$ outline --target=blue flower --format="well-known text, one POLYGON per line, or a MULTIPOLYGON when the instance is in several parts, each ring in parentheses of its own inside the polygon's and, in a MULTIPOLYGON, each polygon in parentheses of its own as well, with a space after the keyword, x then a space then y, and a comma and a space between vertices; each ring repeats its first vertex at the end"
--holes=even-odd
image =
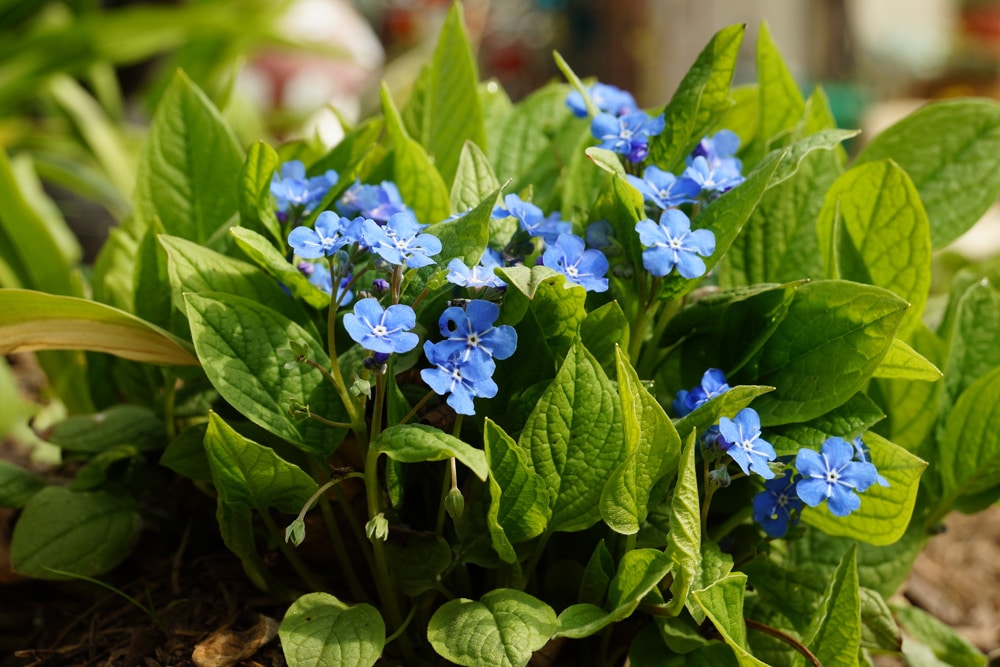
POLYGON ((359 215, 383 223, 388 221, 394 214, 408 210, 402 199, 397 186, 389 181, 384 181, 380 184, 362 184, 357 180, 351 187, 346 190, 337 203, 337 209, 342 215, 349 216, 359 215))
POLYGON ((723 160, 713 165, 705 156, 696 156, 683 173, 682 178, 690 179, 703 191, 713 193, 722 193, 742 183, 745 179, 740 172, 739 161, 734 159, 723 160))
POLYGON ((734 159, 737 165, 741 170, 741 162, 734 157, 741 143, 739 137, 732 131, 724 129, 709 137, 704 137, 695 148, 687 159, 687 165, 696 157, 700 156, 705 157, 710 165, 715 166, 727 159, 734 159))
MULTIPOLYGON (((611 85, 598 82, 589 87, 588 91, 592 100, 600 111, 610 113, 618 116, 637 111, 638 107, 633 96, 628 92, 611 85)), ((582 118, 587 116, 588 112, 582 95, 578 91, 574 90, 567 95, 566 103, 575 115, 582 118)))
POLYGON ((348 232, 353 222, 347 218, 339 217, 331 211, 325 211, 320 213, 315 222, 315 229, 299 226, 290 231, 288 238, 289 245, 299 257, 306 259, 313 259, 331 255, 344 246, 357 240, 348 232))
POLYGON ((421 233, 423 226, 418 223, 414 214, 409 210, 393 214, 383 228, 373 220, 365 220, 362 233, 364 241, 371 249, 390 264, 418 268, 436 263, 428 256, 439 253, 442 247, 439 239, 433 235, 421 233))
POLYGON ((415 326, 416 318, 413 309, 409 306, 400 304, 392 305, 384 309, 375 298, 365 298, 356 303, 352 313, 347 313, 343 319, 343 324, 349 335, 365 349, 381 353, 403 353, 414 349, 419 341, 419 336, 408 331, 415 326))
POLYGON ((797 494, 798 477, 790 470, 786 470, 782 477, 769 480, 764 484, 764 490, 756 495, 753 500, 753 519, 761 525, 767 535, 773 538, 779 538, 786 534, 792 520, 792 514, 796 512, 796 521, 802 508, 802 501, 797 494))
POLYGON ((700 385, 689 391, 680 389, 671 405, 678 417, 683 417, 713 398, 729 390, 724 373, 719 369, 712 368, 705 371, 702 377, 700 385))
POLYGON ((610 223, 606 220, 600 220, 588 225, 585 235, 587 245, 593 248, 602 249, 606 248, 612 245, 614 238, 614 229, 610 223))
POLYGON ((301 161, 293 160, 283 164, 277 173, 272 176, 270 191, 275 198, 279 212, 285 213, 293 208, 301 207, 303 213, 307 213, 319 203, 327 193, 338 181, 338 173, 330 169, 321 176, 307 178, 305 167, 301 161))
POLYGON ((457 258, 450 261, 447 268, 449 272, 446 276, 446 280, 453 284, 475 289, 479 288, 492 287, 497 289, 506 287, 506 283, 494 273, 494 268, 501 265, 493 255, 485 251, 478 265, 470 269, 462 260, 457 258))
MULTIPOLYGON (((889 487, 890 485, 887 479, 882 475, 877 473, 877 469, 870 460, 870 453, 869 449, 864 443, 860 435, 851 442, 855 450, 854 458, 860 463, 872 466, 876 471, 875 483, 883 487, 889 487)), ((867 490, 868 486, 862 487, 858 485, 857 490, 862 493, 867 490)))
POLYGON ((440 343, 436 344, 426 341, 423 348, 426 357, 433 367, 421 370, 421 378, 436 393, 440 395, 448 394, 447 402, 458 414, 475 415, 473 399, 477 397, 491 398, 497 394, 498 387, 491 377, 496 365, 491 359, 486 363, 474 363, 461 360, 461 355, 452 353, 440 343))
POLYGON ((697 278, 705 273, 707 267, 701 257, 710 257, 715 250, 715 235, 709 230, 691 230, 689 218, 681 211, 676 209, 669 209, 662 212, 658 224, 648 219, 640 221, 635 227, 641 242, 647 249, 643 251, 643 265, 653 275, 659 277, 666 276, 676 267, 679 274, 688 279, 697 278))
MULTIPOLYGON (((310 283, 314 285, 328 294, 332 294, 332 275, 328 266, 322 263, 300 262, 297 267, 301 273, 308 277, 310 283)), ((342 306, 349 305, 353 299, 353 292, 349 290, 344 291, 351 280, 351 276, 346 276, 340 280, 337 298, 342 306)))
POLYGON ((823 443, 821 453, 808 449, 799 450, 795 460, 795 467, 803 478, 798 484, 798 496, 809 506, 816 507, 826 499, 830 512, 836 516, 846 516, 860 507, 860 499, 854 490, 866 489, 876 481, 877 474, 873 465, 865 463, 860 463, 853 460, 854 450, 853 446, 839 437, 830 437, 823 443))
POLYGON ((532 237, 540 236, 547 242, 553 242, 561 233, 569 233, 573 226, 567 221, 561 220, 558 211, 546 217, 541 209, 532 203, 523 201, 518 195, 512 193, 506 195, 504 199, 505 208, 500 206, 495 207, 491 215, 492 219, 502 219, 508 217, 513 217, 517 219, 522 230, 532 237))
POLYGON ((446 339, 436 344, 441 356, 457 356, 460 362, 488 366, 492 359, 507 359, 516 351, 517 334, 515 329, 508 325, 493 326, 499 315, 499 305, 485 300, 472 300, 467 303, 465 308, 454 306, 447 308, 439 318, 439 326, 441 334, 446 339))
POLYGON ((626 178, 643 196, 645 201, 653 204, 661 209, 673 208, 685 203, 694 203, 702 191, 698 184, 687 178, 678 178, 670 172, 661 169, 654 165, 650 165, 645 168, 642 178, 627 173, 626 178))
POLYGON ((595 116, 591 124, 591 131, 594 137, 601 141, 599 147, 624 155, 633 163, 642 161, 648 153, 648 145, 650 138, 661 133, 665 127, 665 122, 662 114, 653 118, 640 110, 620 116, 604 113, 595 116))
POLYGON ((729 445, 727 452, 739 466, 745 475, 752 471, 767 479, 774 478, 774 473, 768 465, 768 461, 773 461, 776 457, 776 453, 771 444, 760 438, 760 418, 753 408, 744 408, 731 420, 725 417, 720 418, 719 427, 721 436, 729 445))
POLYGON ((567 286, 578 285, 588 291, 603 292, 608 289, 608 280, 604 277, 609 267, 609 261, 599 249, 585 249, 585 243, 583 239, 572 234, 561 234, 554 244, 546 247, 542 257, 542 262, 545 266, 558 271, 567 277, 567 286))

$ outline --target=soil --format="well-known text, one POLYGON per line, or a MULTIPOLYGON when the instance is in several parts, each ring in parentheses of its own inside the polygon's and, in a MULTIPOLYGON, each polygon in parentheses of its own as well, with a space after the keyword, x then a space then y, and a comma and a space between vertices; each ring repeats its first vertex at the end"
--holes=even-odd
MULTIPOLYGON (((239 562, 217 538, 212 501, 193 488, 181 491, 192 497, 191 520, 179 537, 147 530, 130 559, 103 580, 117 589, 117 593, 87 582, 45 582, 23 579, 10 570, 8 547, 16 511, 0 509, 0 667, 156 667, 197 665, 259 667, 280 667, 286 664, 274 633, 287 605, 263 594, 249 583, 239 562)), ((943 535, 934 539, 917 559, 914 570, 899 594, 933 614, 1000 664, 1000 507, 994 506, 974 516, 952 514, 943 535)), ((15 367, 27 393, 36 396, 40 380, 32 365, 19 358, 15 367)), ((25 450, 9 440, 0 443, 0 459, 30 466, 25 450)))

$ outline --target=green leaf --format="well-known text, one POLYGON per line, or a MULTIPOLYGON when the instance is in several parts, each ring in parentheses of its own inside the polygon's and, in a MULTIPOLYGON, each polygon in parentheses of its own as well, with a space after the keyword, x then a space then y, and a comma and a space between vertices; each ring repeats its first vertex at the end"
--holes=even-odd
POLYGON ((415 534, 393 535, 393 539, 386 543, 386 548, 389 566, 394 580, 404 594, 412 597, 439 587, 442 573, 452 564, 452 549, 446 540, 439 535, 431 533, 425 534, 415 534))
POLYGON ((745 31, 745 24, 737 24, 722 29, 713 36, 682 80, 670 102, 663 110, 666 126, 664 131, 650 141, 650 162, 671 171, 715 125, 717 119, 731 107, 730 85, 736 65, 738 53, 745 31))
POLYGON ((172 314, 171 293, 164 288, 169 282, 164 251, 157 242, 157 237, 162 231, 162 226, 157 218, 146 226, 138 247, 135 258, 133 283, 135 287, 134 302, 134 314, 151 323, 169 330, 171 326, 172 314))
POLYGON ((377 609, 367 604, 347 605, 328 593, 314 592, 299 597, 286 612, 278 631, 285 660, 294 667, 372 667, 381 655, 385 641, 385 625, 377 609))
POLYGON ((500 588, 485 594, 478 602, 463 598, 452 600, 439 607, 430 619, 427 635, 436 652, 447 660, 465 667, 522 667, 530 661, 533 652, 544 646, 556 628, 556 614, 548 605, 526 593, 512 589, 500 588))
POLYGON ((438 461, 455 458, 462 462, 480 479, 484 481, 488 478, 487 460, 484 452, 475 448, 453 436, 433 427, 420 424, 404 424, 390 427, 381 432, 372 445, 380 454, 384 454, 394 460, 405 463, 417 463, 427 461, 438 461))
POLYGON ((112 354, 127 359, 148 363, 168 365, 198 365, 198 360, 189 350, 189 346, 162 329, 122 310, 84 299, 16 289, 1 289, 0 294, 0 354, 39 350, 87 350, 112 354))
POLYGON ((88 491, 97 489, 107 482, 113 465, 120 462, 127 461, 132 462, 138 457, 139 451, 133 445, 116 445, 104 449, 90 457, 76 472, 74 477, 68 488, 74 491, 88 491))
POLYGON ((943 375, 937 367, 900 339, 894 338, 890 347, 882 361, 873 374, 874 378, 895 379, 912 381, 935 382, 942 379, 943 375))
POLYGON ((810 628, 805 637, 805 642, 824 666, 856 667, 861 641, 861 616, 857 569, 857 550, 852 548, 844 556, 829 582, 819 607, 815 614, 810 628))
POLYGON ((578 339, 580 326, 587 316, 585 304, 587 292, 580 286, 571 286, 560 273, 554 281, 542 281, 538 286, 530 304, 530 309, 544 334, 546 343, 557 359, 567 354, 570 348, 578 339))
POLYGON ((759 399, 755 406, 764 424, 771 425, 807 420, 818 416, 843 403, 867 382, 889 349, 894 334, 905 312, 906 302, 883 288, 842 281, 816 281, 800 286, 786 316, 752 362, 757 382, 776 387, 776 391, 759 399))
POLYGON ((484 429, 484 449, 489 469, 489 485, 491 501, 487 519, 494 548, 504 562, 513 563, 518 560, 513 545, 533 538, 544 532, 551 514, 548 491, 544 480, 529 468, 526 454, 502 429, 491 420, 487 418, 484 429))
POLYGON ((325 155, 307 168, 307 174, 311 176, 320 175, 331 169, 338 172, 338 184, 350 184, 356 179, 364 180, 368 170, 380 160, 385 149, 377 143, 385 128, 382 118, 372 117, 351 130, 325 155))
POLYGON ((920 476, 928 463, 871 431, 864 436, 864 441, 871 451, 871 461, 890 484, 888 488, 875 484, 860 495, 861 507, 846 517, 834 517, 825 504, 815 508, 805 508, 802 514, 803 522, 816 527, 831 535, 849 537, 875 545, 886 545, 894 543, 902 537, 909 525, 915 503, 920 476))
POLYGON ((427 149, 446 184, 454 181, 463 145, 468 141, 483 146, 487 145, 481 102, 479 96, 476 60, 465 29, 461 4, 453 3, 445 19, 431 62, 421 72, 414 85, 414 92, 403 114, 409 134, 427 149))
POLYGON ((78 575, 93 576, 103 574, 118 565, 132 550, 140 532, 140 519, 133 506, 132 500, 122 494, 102 491, 90 492, 76 492, 61 487, 49 486, 39 491, 28 500, 14 528, 10 549, 11 567, 20 574, 37 579, 64 579, 68 576, 52 572, 58 570, 78 575))
POLYGON ((694 431, 702 434, 712 425, 718 422, 720 417, 724 416, 732 418, 742 409, 748 406, 759 397, 769 392, 773 392, 775 387, 747 385, 737 385, 720 395, 713 398, 676 422, 675 426, 680 438, 685 439, 694 431))
POLYGON ((326 459, 346 434, 343 429, 333 428, 311 419, 297 421, 290 412, 289 401, 296 400, 309 405, 310 411, 333 421, 346 422, 345 409, 331 383, 316 369, 305 364, 286 369, 284 360, 276 351, 293 341, 304 346, 308 357, 321 366, 328 367, 330 363, 324 348, 301 327, 270 308, 249 299, 221 293, 185 294, 193 339, 200 358, 204 361, 207 376, 221 396, 253 422, 309 453, 326 459))
POLYGON ((540 265, 529 267, 521 265, 519 266, 499 268, 497 272, 508 284, 514 287, 522 293, 529 299, 534 299, 536 292, 541 285, 556 282, 562 274, 548 267, 540 265))
POLYGON ((611 383, 595 359, 581 344, 577 343, 571 349, 557 375, 542 395, 528 419, 519 439, 519 446, 528 452, 529 466, 544 479, 549 491, 552 513, 548 530, 571 532, 588 528, 600 519, 599 503, 603 487, 611 473, 622 459, 622 421, 619 399, 611 383))
POLYGON ((41 477, 21 467, 6 461, 0 461, 0 507, 18 509, 22 507, 38 492, 45 487, 45 482, 41 477))
POLYGON ((695 453, 698 446, 697 434, 693 431, 686 438, 679 465, 677 480, 670 503, 670 530, 667 536, 666 554, 670 557, 673 568, 673 581, 670 588, 673 597, 667 609, 674 615, 678 615, 686 604, 694 582, 700 573, 702 536, 701 509, 695 453))
POLYGON ((917 191, 905 172, 889 160, 857 165, 839 177, 828 190, 817 225, 820 250, 829 274, 844 279, 876 285, 890 290, 911 304, 899 327, 905 335, 918 322, 923 312, 930 286, 931 247, 928 218, 923 209, 917 191), (845 244, 850 244, 850 250, 846 255, 839 251, 845 244))
POLYGON ((900 653, 902 645, 902 638, 901 629, 893 617, 891 610, 884 599, 878 592, 866 587, 859 586, 858 590, 860 601, 861 625, 861 648, 874 651, 900 653))
POLYGON ((758 132, 762 141, 761 147, 764 153, 783 144, 783 136, 798 123, 805 110, 805 103, 799 88, 773 40, 766 22, 762 22, 757 37, 756 63, 757 69, 759 104, 758 132))
POLYGON ((636 534, 647 516, 651 490, 658 481, 675 473, 681 456, 681 441, 671 421, 657 401, 642 385, 636 373, 620 348, 616 348, 618 388, 621 404, 626 458, 612 473, 601 494, 600 505, 602 519, 616 532, 627 535, 636 534))
POLYGON ((204 444, 204 437, 207 430, 207 423, 200 423, 187 428, 168 444, 159 461, 160 465, 165 466, 185 477, 200 481, 210 482, 213 478, 205 451, 204 444))
MULTIPOLYGON (((881 434, 911 451, 928 458, 930 454, 924 455, 921 448, 933 428, 939 412, 938 397, 942 384, 941 380, 934 382, 914 382, 906 380, 880 380, 872 388, 878 390, 887 418, 876 428, 881 434)), ((939 367, 944 368, 944 353, 946 346, 934 333, 924 326, 918 326, 910 335, 909 342, 919 354, 939 367)))
POLYGON ((1000 336, 1000 292, 984 279, 968 287, 958 300, 950 329, 947 333, 949 344, 947 357, 944 361, 945 375, 941 397, 940 417, 945 417, 960 395, 976 380, 1000 365, 1000 347, 996 344, 1000 336))
POLYGON ((261 510, 272 506, 285 513, 297 514, 317 489, 317 483, 297 466, 282 459, 272 449, 245 438, 234 430, 214 412, 209 412, 209 423, 204 442, 204 446, 220 502, 243 505, 261 510))
POLYGON ((947 502, 954 503, 959 497, 988 493, 995 498, 1000 496, 1000 366, 974 382, 960 395, 954 407, 948 416, 935 461, 938 467, 943 486, 942 493, 947 502))
POLYGON ((499 188, 484 197, 475 207, 458 218, 430 225, 424 232, 435 236, 441 241, 442 249, 438 259, 438 268, 444 269, 449 261, 454 258, 459 258, 469 267, 477 266, 485 251, 489 241, 489 228, 492 211, 500 192, 499 188))
POLYGON ((1000 153, 1000 105, 993 101, 984 99, 963 99, 932 102, 906 117, 874 138, 855 159, 855 166, 889 158, 899 165, 912 179, 931 224, 930 235, 933 248, 940 249, 957 238, 979 220, 1000 194, 1000 171, 997 157, 1000 153))
POLYGON ((77 452, 97 453, 114 446, 124 444, 133 445, 139 452, 163 448, 166 435, 164 423, 151 409, 141 406, 124 404, 114 406, 97 414, 72 416, 52 426, 45 436, 47 441, 65 450, 77 452))
POLYGON ((553 51, 553 56, 556 64, 574 90, 580 94, 587 110, 587 115, 592 118, 601 112, 591 97, 589 87, 584 84, 576 74, 558 51, 553 51))
POLYGON ((270 189, 273 174, 278 170, 280 161, 277 152, 265 142, 257 141, 250 145, 239 175, 239 193, 238 202, 241 226, 260 231, 267 231, 279 246, 285 243, 275 212, 270 189))
POLYGON ((579 596, 580 602, 601 606, 605 604, 611 579, 616 575, 616 564, 614 558, 606 544, 604 539, 601 539, 588 561, 581 579, 579 596))
POLYGON ((492 194, 496 195, 496 191, 500 188, 500 183, 494 173, 488 158, 480 147, 474 143, 466 141, 461 150, 455 176, 450 195, 452 213, 456 214, 471 210, 479 205, 492 194))
POLYGON ((952 628, 921 609, 907 604, 892 604, 893 613, 908 636, 904 641, 904 655, 911 658, 924 657, 921 653, 914 652, 911 639, 927 649, 933 658, 940 660, 940 664, 955 667, 985 667, 990 659, 967 640, 962 637, 952 628))
POLYGON ((801 447, 809 447, 819 451, 825 440, 832 436, 840 437, 846 440, 851 440, 863 434, 885 417, 880 407, 865 394, 859 391, 843 404, 819 417, 808 421, 775 427, 769 431, 769 438, 779 456, 788 455, 794 456, 801 447))
POLYGON ((579 334, 582 342, 609 376, 616 367, 617 347, 627 348, 629 339, 629 322, 617 300, 605 304, 589 312, 579 325, 579 334))
POLYGON ((741 572, 729 574, 704 590, 692 592, 695 600, 721 635, 726 644, 731 647, 741 667, 764 667, 764 663, 753 657, 747 650, 745 622, 743 618, 743 602, 747 579, 747 575, 741 572))
POLYGON ((247 228, 233 227, 230 231, 242 251, 254 262, 283 285, 287 286, 292 295, 304 301, 314 308, 326 308, 330 303, 330 296, 314 285, 293 265, 263 236, 247 228))
POLYGON ((420 222, 426 224, 432 224, 446 219, 450 212, 448 188, 434 164, 422 146, 409 136, 395 107, 387 87, 383 85, 381 92, 382 109, 385 116, 387 133, 393 147, 393 180, 396 184, 402 198, 413 211, 420 222))
POLYGON ((637 549, 625 553, 619 564, 617 572, 610 582, 608 589, 608 600, 609 612, 593 604, 585 603, 572 605, 559 614, 556 631, 553 636, 579 639, 592 635, 612 623, 620 621, 631 616, 642 600, 670 571, 671 563, 669 557, 657 549, 637 549))
POLYGON ((136 212, 146 222, 159 218, 166 232, 204 245, 238 212, 239 175, 243 162, 242 152, 235 137, 222 117, 202 91, 182 72, 178 70, 161 98, 139 161, 136 191, 136 212))
POLYGON ((158 239, 166 251, 168 259, 167 268, 177 307, 183 313, 185 309, 183 293, 220 292, 238 295, 267 305, 290 320, 302 323, 312 336, 319 338, 318 331, 298 302, 292 300, 277 282, 252 264, 231 258, 184 239, 164 235, 158 239))

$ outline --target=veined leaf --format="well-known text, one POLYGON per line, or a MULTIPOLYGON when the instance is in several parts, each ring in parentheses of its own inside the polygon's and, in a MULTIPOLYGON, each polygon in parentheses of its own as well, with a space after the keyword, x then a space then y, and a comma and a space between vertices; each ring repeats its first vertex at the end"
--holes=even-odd
POLYGON ((686 438, 678 469, 678 475, 670 506, 670 531, 667 536, 666 554, 670 557, 673 569, 673 581, 670 587, 673 598, 669 604, 669 611, 674 615, 678 615, 687 603, 689 594, 701 568, 701 548, 702 540, 701 507, 698 489, 698 477, 695 460, 695 451, 698 446, 697 434, 693 431, 686 438))
POLYGON ((433 427, 420 424, 404 424, 390 427, 382 431, 372 446, 393 460, 406 463, 417 463, 427 461, 438 461, 455 458, 462 462, 480 479, 486 481, 488 474, 486 457, 484 453, 453 436, 433 427))
POLYGON ((371 667, 379 660, 385 641, 385 625, 377 609, 367 604, 347 605, 328 593, 315 592, 299 597, 287 611, 278 631, 283 653, 288 664, 298 667, 371 667))
POLYGON ((896 379, 914 381, 935 382, 942 379, 943 375, 937 367, 900 339, 894 338, 890 347, 878 368, 874 371, 873 378, 896 379))
POLYGON ((830 581, 804 640, 824 666, 854 667, 857 663, 857 658, 861 642, 861 615, 856 555, 856 549, 850 549, 844 556, 830 581))

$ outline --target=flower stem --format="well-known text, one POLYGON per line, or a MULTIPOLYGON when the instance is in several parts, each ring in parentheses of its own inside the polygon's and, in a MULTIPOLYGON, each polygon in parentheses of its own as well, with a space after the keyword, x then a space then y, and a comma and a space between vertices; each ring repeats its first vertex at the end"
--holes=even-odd
POLYGON ((328 312, 327 332, 328 340, 328 353, 331 365, 330 373, 326 373, 324 369, 320 369, 330 379, 339 395, 347 413, 353 431, 359 442, 367 442, 367 426, 362 412, 358 410, 344 381, 339 362, 336 346, 335 328, 337 307, 332 302, 328 312))
POLYGON ((417 413, 435 394, 434 390, 429 390, 398 423, 403 424, 407 423, 410 419, 414 417, 417 413))
MULTIPOLYGON (((400 628, 402 624, 402 618, 399 604, 388 567, 384 542, 376 536, 369 540, 372 545, 375 567, 373 574, 381 603, 386 613, 390 625, 394 630, 400 628)), ((380 489, 378 470, 378 460, 380 452, 376 447, 370 447, 366 459, 365 470, 366 494, 368 507, 369 519, 373 519, 381 514, 380 489)))
POLYGON ((822 667, 822 664, 816 655, 811 652, 805 645, 793 637, 777 629, 760 622, 749 619, 744 619, 747 627, 755 629, 771 636, 789 645, 796 651, 802 655, 815 667, 822 667))
POLYGON ((277 544, 279 549, 306 585, 313 591, 326 591, 326 587, 305 563, 292 546, 285 541, 282 532, 274 520, 266 506, 261 506, 257 508, 266 527, 273 537, 277 544))

